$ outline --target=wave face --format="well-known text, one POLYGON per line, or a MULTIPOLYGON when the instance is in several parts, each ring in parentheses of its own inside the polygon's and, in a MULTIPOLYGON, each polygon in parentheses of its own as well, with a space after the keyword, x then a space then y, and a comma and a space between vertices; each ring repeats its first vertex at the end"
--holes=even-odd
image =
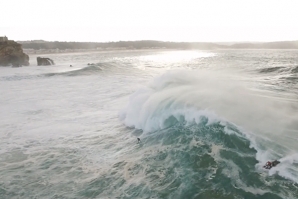
POLYGON ((298 198, 296 188, 298 181, 298 159, 297 148, 294 141, 278 139, 283 129, 288 128, 297 129, 297 106, 291 117, 287 116, 291 109, 280 110, 279 106, 289 104, 278 102, 273 99, 260 96, 246 88, 239 82, 233 82, 231 76, 217 73, 204 71, 196 72, 175 71, 166 73, 156 78, 146 87, 140 89, 131 96, 128 106, 120 113, 120 117, 127 126, 141 130, 145 132, 140 136, 145 144, 137 150, 142 151, 141 164, 129 167, 127 176, 132 172, 142 173, 142 181, 151 183, 136 187, 145 195, 150 192, 157 193, 157 198, 249 198, 259 198, 262 194, 263 198, 298 198), (266 161, 276 159, 282 160, 280 166, 270 170, 268 175, 262 168, 266 161), (284 184, 287 188, 282 188, 276 184, 284 184), (253 108, 251 104, 258 104, 253 108), (162 168, 157 171, 153 168, 162 168))

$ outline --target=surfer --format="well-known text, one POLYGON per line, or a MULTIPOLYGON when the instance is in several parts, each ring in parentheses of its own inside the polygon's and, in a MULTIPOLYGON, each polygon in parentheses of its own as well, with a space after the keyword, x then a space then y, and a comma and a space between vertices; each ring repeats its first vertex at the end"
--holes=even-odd
POLYGON ((138 143, 142 142, 141 141, 140 138, 137 138, 138 143))
POLYGON ((272 164, 269 160, 263 167, 266 169, 271 169, 272 168, 272 164))
POLYGON ((280 161, 275 160, 272 162, 268 161, 263 167, 266 169, 271 169, 271 168, 276 166, 276 165, 280 163, 280 161))

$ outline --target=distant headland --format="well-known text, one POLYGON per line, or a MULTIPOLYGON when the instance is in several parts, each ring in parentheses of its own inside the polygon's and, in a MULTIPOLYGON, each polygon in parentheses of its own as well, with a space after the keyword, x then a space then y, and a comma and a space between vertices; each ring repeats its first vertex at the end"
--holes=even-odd
POLYGON ((298 49, 298 41, 287 41, 265 42, 237 42, 231 43, 193 42, 169 42, 149 40, 133 41, 104 42, 69 42, 53 41, 35 40, 30 41, 17 41, 22 44, 25 51, 29 53, 50 52, 54 53, 63 52, 67 52, 83 50, 121 50, 130 49, 128 50, 137 49, 196 49, 205 50, 228 49, 298 49))

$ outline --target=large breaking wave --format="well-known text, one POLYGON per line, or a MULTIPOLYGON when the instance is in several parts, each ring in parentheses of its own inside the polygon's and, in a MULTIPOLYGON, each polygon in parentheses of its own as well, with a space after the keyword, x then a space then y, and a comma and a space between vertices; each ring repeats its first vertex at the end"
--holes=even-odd
POLYGON ((149 171, 143 176, 147 181, 160 186, 154 188, 150 185, 144 186, 150 189, 155 189, 162 193, 163 187, 168 190, 173 186, 173 191, 165 196, 181 198, 193 197, 192 192, 204 198, 217 197, 213 190, 217 190, 219 195, 256 198, 260 195, 271 198, 296 198, 298 194, 295 188, 298 182, 298 157, 295 137, 298 129, 297 122, 297 107, 285 101, 254 92, 247 88, 241 82, 234 80, 233 76, 201 71, 197 72, 191 71, 173 71, 156 78, 146 86, 138 90, 131 96, 127 107, 120 113, 120 117, 126 125, 143 131, 141 138, 147 148, 141 148, 146 155, 141 158, 149 171), (282 163, 268 172, 262 169, 262 165, 268 160, 279 159, 282 163), (163 171, 153 171, 159 164, 168 165, 163 171), (276 183, 284 183, 286 188, 277 188, 276 183), (148 153, 148 148, 158 150, 153 153, 148 153), (195 191, 196 187, 201 189, 195 191))

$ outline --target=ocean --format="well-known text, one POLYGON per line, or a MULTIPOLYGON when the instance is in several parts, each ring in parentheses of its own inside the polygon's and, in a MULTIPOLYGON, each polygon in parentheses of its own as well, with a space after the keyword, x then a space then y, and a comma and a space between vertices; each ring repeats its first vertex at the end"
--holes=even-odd
POLYGON ((132 199, 216 199, 294 199, 298 197, 298 50, 130 50, 41 55, 55 60, 56 66, 36 66, 36 55, 30 55, 31 66, 18 68, 8 67, 0 67, 0 111, 0 199, 44 198, 59 199, 115 198, 132 199), (278 159, 281 163, 269 170, 263 168, 264 163, 278 159))

